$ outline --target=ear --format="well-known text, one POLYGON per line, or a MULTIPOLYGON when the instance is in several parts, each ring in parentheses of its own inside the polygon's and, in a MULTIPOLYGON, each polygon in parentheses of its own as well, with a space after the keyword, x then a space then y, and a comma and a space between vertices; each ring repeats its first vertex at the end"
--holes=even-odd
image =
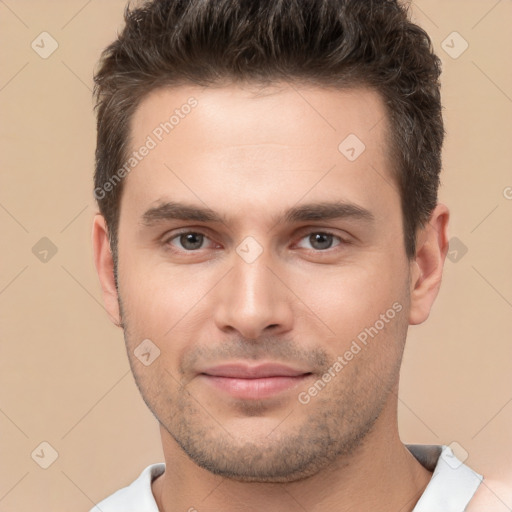
POLYGON ((97 213, 94 219, 92 231, 92 240, 94 261, 102 289, 105 306, 112 322, 117 326, 121 326, 121 317, 119 309, 118 295, 114 278, 114 264, 108 236, 108 230, 105 219, 101 214, 97 213))
POLYGON ((448 235, 447 230, 450 212, 446 206, 439 203, 434 210, 427 225, 418 232, 416 239, 417 245, 415 259, 411 262, 410 299, 409 325, 414 325, 422 323, 428 318, 432 306, 440 288, 444 264, 448 250, 448 235))

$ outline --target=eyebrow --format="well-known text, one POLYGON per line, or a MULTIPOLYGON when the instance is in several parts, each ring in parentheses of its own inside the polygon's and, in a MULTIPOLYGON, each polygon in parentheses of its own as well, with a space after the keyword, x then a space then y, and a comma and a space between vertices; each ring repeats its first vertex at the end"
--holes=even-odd
MULTIPOLYGON (((273 216, 272 219, 275 224, 344 219, 348 218, 369 223, 374 222, 375 218, 372 212, 356 204, 338 201, 330 202, 321 202, 309 203, 293 207, 280 214, 273 216)), ((167 201, 149 209, 142 216, 142 223, 148 227, 163 221, 175 220, 218 223, 226 223, 226 217, 207 207, 201 207, 189 204, 171 201, 167 201)))

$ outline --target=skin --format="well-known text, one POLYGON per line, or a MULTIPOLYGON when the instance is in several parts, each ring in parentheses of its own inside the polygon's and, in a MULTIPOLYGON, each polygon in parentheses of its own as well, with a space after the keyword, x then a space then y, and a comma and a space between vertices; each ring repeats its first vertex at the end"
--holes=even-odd
POLYGON ((378 93, 362 88, 338 91, 282 83, 262 91, 255 86, 225 85, 216 88, 182 87, 152 91, 139 106, 131 122, 132 148, 136 150, 167 116, 193 96, 199 103, 126 177, 120 206, 118 284, 116 289, 105 219, 98 213, 93 226, 94 255, 108 314, 123 327, 130 365, 145 402, 159 421, 167 470, 151 486, 160 511, 171 512, 196 508, 201 511, 296 511, 300 504, 306 511, 411 511, 432 475, 420 465, 400 441, 397 422, 397 400, 399 372, 408 326, 425 322, 438 292, 448 245, 448 208, 438 203, 427 225, 418 231, 416 257, 409 261, 404 246, 399 192, 392 177, 386 111, 378 93), (265 399, 236 398, 216 388, 200 374, 205 367, 228 362, 279 362, 308 373, 297 385, 265 399), (324 201, 347 201, 373 213, 372 223, 353 217, 276 223, 275 218, 292 207, 324 201), (363 330, 374 325, 395 303, 402 308, 306 405, 297 400, 347 351, 363 330), (145 212, 170 200, 208 208, 226 217, 222 223, 162 219, 149 225, 142 220, 145 212), (364 153, 350 162, 337 147, 352 132, 365 144, 364 153), (160 356, 146 367, 133 353, 143 339, 149 339, 160 349, 160 356), (254 237, 263 252, 249 264, 236 251, 247 236, 254 237), (205 234, 189 243, 178 236, 182 231, 205 234), (315 232, 335 235, 316 242, 315 232))
POLYGON ((484 480, 475 493, 465 512, 479 512, 483 510, 493 512, 505 512, 510 511, 510 505, 512 502, 512 488, 510 485, 510 478, 505 477, 498 479, 492 477, 488 478, 484 475, 484 480))

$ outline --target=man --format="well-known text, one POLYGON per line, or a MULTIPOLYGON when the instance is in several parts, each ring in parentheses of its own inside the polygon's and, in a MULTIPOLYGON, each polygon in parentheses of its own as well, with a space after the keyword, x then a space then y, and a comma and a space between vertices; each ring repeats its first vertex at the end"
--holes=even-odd
POLYGON ((126 28, 104 53, 95 77, 98 114, 95 193, 100 209, 93 226, 94 254, 107 311, 124 333, 130 365, 142 397, 159 422, 166 463, 148 466, 132 484, 104 500, 93 510, 105 512, 244 511, 469 511, 483 477, 458 460, 448 446, 403 445, 398 435, 397 414, 399 372, 408 326, 424 323, 439 291, 447 248, 448 208, 437 202, 443 133, 439 87, 440 66, 426 33, 408 20, 405 8, 394 1, 326 0, 299 1, 159 0, 125 12, 126 28))

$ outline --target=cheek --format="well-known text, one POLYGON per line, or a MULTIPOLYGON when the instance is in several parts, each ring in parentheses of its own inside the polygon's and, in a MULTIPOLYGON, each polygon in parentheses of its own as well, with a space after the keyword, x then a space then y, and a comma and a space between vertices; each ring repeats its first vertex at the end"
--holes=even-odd
POLYGON ((206 268, 187 266, 180 267, 167 262, 155 261, 141 253, 140 257, 120 258, 119 267, 119 283, 124 312, 131 331, 151 339, 162 340, 172 337, 174 333, 183 331, 200 308, 202 299, 206 296, 215 283, 215 274, 206 268))
POLYGON ((385 264, 383 255, 379 255, 374 258, 375 262, 368 262, 355 265, 341 266, 337 269, 333 269, 323 277, 320 273, 315 279, 315 287, 309 288, 307 295, 312 304, 327 317, 337 324, 351 324, 378 318, 379 314, 389 308, 395 301, 403 299, 405 278, 404 273, 404 268, 398 268, 397 264, 393 263, 385 264))
POLYGON ((407 293, 405 271, 397 262, 386 262, 380 256, 374 264, 356 265, 339 269, 335 272, 331 272, 327 280, 320 277, 314 280, 317 286, 310 288, 303 300, 315 313, 330 330, 328 350, 333 358, 347 353, 347 358, 361 361, 367 358, 378 360, 386 366, 395 359, 407 331, 407 293))

